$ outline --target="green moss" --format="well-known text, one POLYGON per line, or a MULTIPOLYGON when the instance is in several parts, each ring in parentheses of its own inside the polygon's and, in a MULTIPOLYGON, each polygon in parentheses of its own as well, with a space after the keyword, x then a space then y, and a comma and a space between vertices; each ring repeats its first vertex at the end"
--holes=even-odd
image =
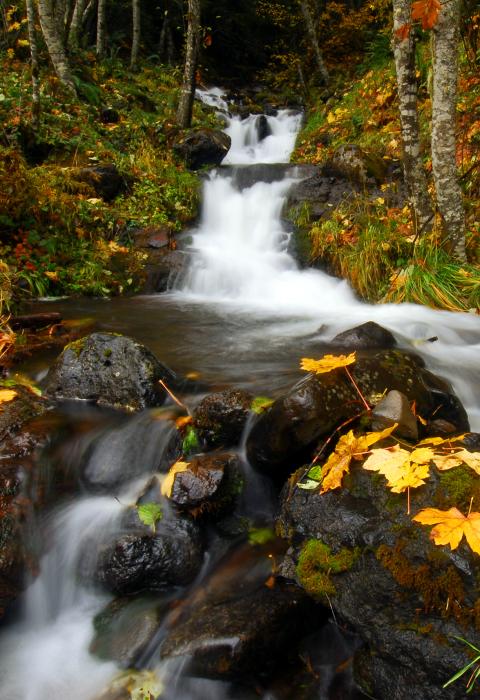
POLYGON ((341 549, 337 554, 333 554, 330 547, 318 540, 310 539, 305 544, 300 554, 296 570, 299 582, 312 597, 322 600, 336 593, 336 589, 331 577, 346 571, 352 567, 359 555, 358 548, 352 550, 345 548, 341 549))
POLYGON ((88 336, 84 337, 70 343, 65 346, 65 350, 70 350, 74 352, 77 357, 82 353, 88 336))
POLYGON ((112 353, 112 349, 110 348, 108 348, 104 350, 104 356, 105 358, 109 358, 110 357, 112 353))
POLYGON ((438 474, 440 483, 435 496, 435 504, 439 507, 450 507, 453 503, 461 512, 469 509, 471 497, 474 497, 474 503, 480 503, 480 480, 473 470, 466 466, 461 466, 438 474))

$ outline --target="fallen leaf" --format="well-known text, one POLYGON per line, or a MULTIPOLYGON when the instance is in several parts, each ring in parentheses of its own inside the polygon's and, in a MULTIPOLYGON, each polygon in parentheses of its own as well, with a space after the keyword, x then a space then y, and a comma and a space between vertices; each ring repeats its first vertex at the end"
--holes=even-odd
POLYGON ((161 486, 161 491, 162 495, 168 498, 171 496, 172 491, 176 475, 179 473, 186 471, 190 464, 189 462, 177 461, 172 466, 167 474, 164 479, 161 486))
POLYGON ((415 521, 425 525, 435 525, 430 534, 430 538, 438 545, 450 545, 452 550, 456 549, 460 543, 464 534, 469 545, 474 552, 480 554, 480 513, 476 512, 471 512, 466 516, 461 513, 457 508, 453 507, 446 511, 433 508, 427 508, 420 511, 413 519, 415 521))
POLYGON ((386 477, 388 486, 394 493, 401 493, 411 487, 416 488, 424 484, 429 475, 429 464, 434 455, 433 451, 427 448, 418 448, 411 453, 397 446, 390 448, 375 449, 364 463, 363 468, 369 471, 376 471, 386 477))
POLYGON ((300 366, 303 370, 319 374, 322 373, 327 373, 334 370, 354 363, 356 360, 355 351, 349 355, 339 355, 337 356, 328 354, 318 360, 316 360, 309 358, 302 358, 300 366))
POLYGON ((163 514, 162 507, 158 504, 151 502, 143 504, 136 506, 138 516, 142 523, 151 528, 152 532, 155 532, 156 523, 163 518, 163 514))
POLYGON ((175 421, 175 424, 178 429, 180 429, 185 426, 191 423, 193 420, 192 416, 180 416, 182 417, 178 417, 175 421))
POLYGON ((13 390, 7 389, 0 389, 0 403, 4 403, 12 401, 17 395, 17 392, 13 390))

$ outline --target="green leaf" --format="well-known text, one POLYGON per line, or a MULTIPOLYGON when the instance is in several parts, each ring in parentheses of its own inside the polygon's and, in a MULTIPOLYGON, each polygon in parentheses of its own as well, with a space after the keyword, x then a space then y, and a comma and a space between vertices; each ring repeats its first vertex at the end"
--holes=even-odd
POLYGON ((302 483, 297 483, 297 487, 306 490, 312 490, 318 487, 319 486, 319 482, 317 480, 307 479, 308 480, 302 483))
POLYGON ((163 514, 162 507, 158 504, 151 502, 147 503, 136 506, 137 510, 138 516, 142 523, 151 528, 152 532, 155 532, 156 523, 163 518, 163 514))
POLYGON ((274 539, 275 539, 275 534, 271 528, 251 528, 248 535, 248 540, 251 545, 262 545, 274 539))
POLYGON ((187 455, 200 447, 199 439, 195 430, 192 425, 187 426, 187 427, 185 436, 182 443, 182 448, 183 454, 187 455))
POLYGON ((268 408, 274 403, 274 399, 262 396, 258 396, 254 398, 250 407, 254 413, 259 414, 266 410, 268 408))
POLYGON ((309 478, 315 481, 320 483, 322 480, 322 467, 317 465, 318 466, 313 466, 309 471, 307 475, 309 478))

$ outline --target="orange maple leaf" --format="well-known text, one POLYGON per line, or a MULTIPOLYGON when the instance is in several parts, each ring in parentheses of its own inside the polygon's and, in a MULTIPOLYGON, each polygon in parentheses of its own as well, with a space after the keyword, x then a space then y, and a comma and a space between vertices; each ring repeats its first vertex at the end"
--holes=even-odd
POLYGON ((433 508, 427 508, 420 511, 413 519, 415 521, 425 525, 437 525, 432 530, 429 537, 438 545, 444 545, 449 544, 452 550, 456 549, 460 543, 464 534, 469 545, 474 552, 480 554, 480 512, 471 512, 466 516, 461 513, 457 508, 453 507, 446 511, 433 508))
POLYGON ((405 40, 409 37, 411 29, 411 23, 407 23, 402 25, 397 29, 395 31, 395 35, 400 41, 404 41, 405 40))
POLYGON ((412 4, 412 20, 420 20, 423 29, 425 30, 432 29, 437 22, 440 9, 441 9, 441 4, 439 0, 416 0, 412 4))

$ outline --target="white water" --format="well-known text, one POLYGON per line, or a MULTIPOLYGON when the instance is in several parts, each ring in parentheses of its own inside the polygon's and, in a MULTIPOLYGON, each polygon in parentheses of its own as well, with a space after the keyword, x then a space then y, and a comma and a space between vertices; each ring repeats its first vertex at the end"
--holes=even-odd
MULTIPOLYGON (((301 270, 288 251, 288 238, 280 219, 285 196, 293 180, 269 183, 259 182, 241 192, 234 186, 233 177, 222 174, 220 169, 205 182, 201 221, 193 237, 193 263, 180 291, 175 294, 176 298, 218 306, 220 311, 272 319, 269 333, 274 337, 301 336, 318 331, 318 340, 329 341, 339 332, 370 319, 393 331, 401 346, 414 349, 425 358, 428 367, 450 381, 469 412, 472 429, 480 430, 480 410, 478 403, 480 372, 480 318, 475 314, 443 312, 412 304, 369 305, 359 301, 347 283, 317 270, 301 270), (434 336, 438 336, 437 342, 424 342, 434 336)), ((227 132, 232 136, 232 148, 223 163, 253 164, 288 161, 300 123, 300 115, 281 110, 276 117, 267 117, 272 135, 259 142, 253 116, 242 121, 237 117, 228 118, 227 132)), ((217 88, 214 103, 226 114, 226 104, 217 88)), ((262 326, 262 343, 267 332, 262 326)))

